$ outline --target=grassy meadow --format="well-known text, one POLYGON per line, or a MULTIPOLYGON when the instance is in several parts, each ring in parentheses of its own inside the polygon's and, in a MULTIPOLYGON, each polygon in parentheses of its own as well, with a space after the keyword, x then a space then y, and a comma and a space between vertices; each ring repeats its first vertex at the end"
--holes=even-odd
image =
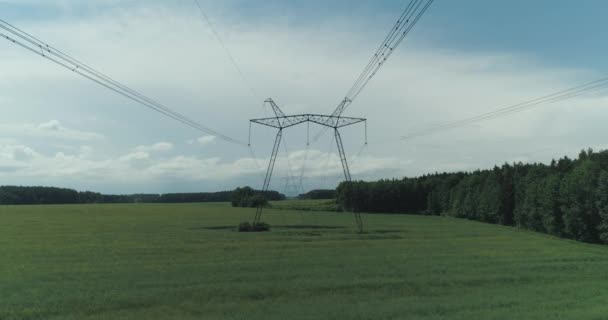
POLYGON ((608 246, 589 245, 505 227, 440 217, 397 215, 364 215, 367 233, 355 234, 350 214, 269 209, 262 219, 273 227, 269 233, 239 233, 234 231, 237 223, 251 218, 254 210, 232 208, 227 204, 201 204, 153 205, 128 205, 18 206, 0 206, 0 319, 395 319, 605 319, 608 311, 608 246))
POLYGON ((288 199, 289 200, 275 201, 271 201, 270 206, 274 209, 286 210, 309 211, 326 211, 333 212, 340 211, 337 204, 335 199, 308 200, 288 199))

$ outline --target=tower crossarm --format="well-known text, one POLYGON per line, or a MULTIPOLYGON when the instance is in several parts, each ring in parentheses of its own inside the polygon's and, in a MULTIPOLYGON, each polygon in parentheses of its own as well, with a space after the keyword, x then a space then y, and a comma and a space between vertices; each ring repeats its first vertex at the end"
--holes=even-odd
POLYGON ((311 122, 324 126, 332 128, 339 128, 348 126, 362 122, 366 122, 366 119, 362 118, 345 117, 333 116, 329 116, 321 115, 323 116, 315 115, 310 115, 315 118, 310 119, 311 122))
POLYGON ((364 118, 342 117, 314 114, 298 114, 300 115, 295 115, 276 117, 253 119, 249 121, 254 123, 279 129, 288 128, 302 123, 309 122, 332 128, 339 128, 366 121, 364 118))

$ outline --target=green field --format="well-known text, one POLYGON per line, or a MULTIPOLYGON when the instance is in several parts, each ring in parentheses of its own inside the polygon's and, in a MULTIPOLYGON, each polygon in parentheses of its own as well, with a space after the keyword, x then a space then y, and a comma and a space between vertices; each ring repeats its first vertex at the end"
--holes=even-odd
POLYGON ((338 206, 335 199, 317 200, 299 200, 295 199, 293 200, 289 199, 291 200, 273 201, 270 202, 270 206, 274 209, 287 210, 310 211, 328 211, 332 212, 339 211, 338 206))
POLYGON ((368 233, 354 234, 350 215, 337 213, 301 212, 270 210, 263 219, 274 227, 270 233, 238 233, 233 231, 238 223, 251 217, 253 209, 234 209, 225 204, 186 204, 182 205, 109 205, 0 207, 0 319, 414 319, 606 319, 608 311, 608 247, 584 244, 504 227, 439 217, 396 215, 364 215, 368 233))

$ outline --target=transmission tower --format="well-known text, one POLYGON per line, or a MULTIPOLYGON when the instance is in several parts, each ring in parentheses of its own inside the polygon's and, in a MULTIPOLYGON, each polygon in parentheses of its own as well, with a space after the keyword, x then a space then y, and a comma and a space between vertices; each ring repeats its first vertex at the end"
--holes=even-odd
POLYGON ((298 184, 294 181, 296 177, 289 176, 285 176, 281 179, 285 180, 284 193, 287 197, 297 197, 300 192, 301 194, 301 190, 299 184, 298 184))
MULTIPOLYGON (((340 115, 301 114, 286 116, 271 98, 264 101, 270 105, 276 117, 254 119, 250 120, 250 134, 251 132, 251 124, 253 123, 278 129, 275 139, 273 148, 262 188, 262 195, 266 196, 270 183, 283 134, 283 130, 305 123, 314 123, 334 130, 335 139, 339 153, 347 188, 347 193, 352 193, 352 180, 348 164, 347 159, 339 129, 348 126, 367 121, 367 119, 361 118, 344 117, 340 115)), ((351 205, 356 225, 359 232, 363 232, 363 222, 360 213, 351 205)), ((256 208, 256 213, 253 221, 254 225, 260 222, 264 206, 261 205, 256 208)), ((348 199, 353 199, 349 195, 348 199)))

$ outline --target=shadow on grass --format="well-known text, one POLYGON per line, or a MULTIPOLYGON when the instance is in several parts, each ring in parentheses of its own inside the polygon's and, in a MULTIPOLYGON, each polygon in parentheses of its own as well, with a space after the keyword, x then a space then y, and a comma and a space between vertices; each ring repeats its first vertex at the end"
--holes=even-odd
MULTIPOLYGON (((307 230, 329 230, 346 229, 346 227, 340 226, 334 226, 312 225, 275 225, 271 228, 284 229, 307 230)), ((205 230, 226 231, 236 231, 238 226, 209 226, 207 227, 193 227, 188 229, 193 230, 205 230)))
POLYGON ((202 227, 198 227, 188 228, 191 230, 210 230, 223 231, 227 230, 232 231, 237 231, 237 227, 236 225, 234 226, 216 226, 202 227))
POLYGON ((275 227, 273 228, 292 229, 304 229, 329 230, 344 229, 347 227, 339 226, 333 226, 313 225, 277 225, 272 227, 275 227))
POLYGON ((400 233, 404 232, 404 230, 398 229, 381 229, 379 230, 371 230, 367 233, 370 233, 385 234, 390 233, 400 233))

